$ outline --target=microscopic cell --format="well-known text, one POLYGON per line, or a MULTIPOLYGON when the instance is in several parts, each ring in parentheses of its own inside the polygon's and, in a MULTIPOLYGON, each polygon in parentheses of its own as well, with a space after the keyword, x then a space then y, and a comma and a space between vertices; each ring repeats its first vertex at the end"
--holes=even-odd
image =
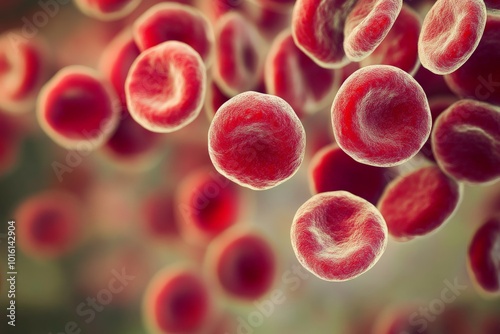
POLYGON ((467 62, 454 72, 445 76, 445 80, 451 90, 460 97, 473 99, 494 104, 500 106, 500 66, 498 66, 498 60, 500 57, 500 35, 498 32, 500 29, 500 16, 489 15, 487 19, 486 26, 480 42, 477 48, 467 62))
POLYGON ((179 214, 179 225, 183 235, 186 240, 193 240, 199 242, 207 241, 216 236, 237 222, 242 212, 242 208, 244 203, 241 190, 237 185, 231 182, 218 173, 212 168, 202 168, 199 170, 195 171, 187 176, 178 187, 176 198, 176 204, 179 214))
POLYGON ((313 61, 295 45, 291 33, 287 30, 278 35, 275 39, 266 60, 265 69, 265 78, 267 93, 278 96, 288 102, 300 118, 326 108, 332 101, 339 84, 340 72, 330 69, 322 68, 313 61))
POLYGON ((36 97, 41 86, 48 77, 49 71, 51 70, 48 58, 46 46, 44 41, 40 39, 25 39, 21 31, 11 30, 0 35, 0 108, 6 112, 15 113, 23 113, 31 111, 35 108, 36 97))
POLYGON ((65 191, 59 190, 50 190, 35 194, 25 199, 18 207, 14 215, 17 223, 18 242, 21 250, 26 254, 32 257, 48 259, 62 257, 72 251, 78 243, 82 228, 82 212, 81 203, 71 194, 65 191))
POLYGON ((412 75, 418 70, 420 63, 418 56, 418 42, 421 26, 421 22, 417 12, 407 5, 403 5, 400 13, 388 34, 370 55, 359 62, 362 67, 373 65, 389 65, 397 67, 412 75))
POLYGON ((118 97, 111 86, 98 71, 82 66, 69 66, 61 70, 48 82, 42 87, 37 104, 37 117, 42 128, 50 138, 63 147, 87 152, 101 146, 112 134, 118 123, 120 110, 118 97))
POLYGON ((389 184, 377 205, 387 224, 389 234, 399 241, 406 241, 418 236, 426 235, 434 231, 445 223, 454 213, 461 199, 461 188, 459 184, 441 171, 438 166, 431 166, 421 168, 395 179, 389 184))
POLYGON ((161 188, 155 190, 145 198, 141 206, 141 216, 144 222, 144 229, 147 235, 153 239, 162 240, 176 238, 180 236, 180 231, 178 219, 176 214, 175 199, 174 194, 166 189, 161 188))
POLYGON ((276 186, 286 181, 294 175, 303 161, 305 150, 305 131, 299 119, 292 108, 281 98, 271 95, 254 92, 245 92, 234 97, 220 107, 210 125, 208 136, 208 142, 210 158, 218 172, 239 185, 256 190, 265 190, 276 186))
POLYGON ((206 324, 212 312, 213 302, 206 283, 202 279, 200 275, 191 269, 180 267, 171 267, 163 270, 156 274, 148 286, 145 295, 144 300, 143 315, 147 325, 151 332, 168 334, 172 333, 195 333, 203 328, 206 324))
POLYGON ((328 281, 344 281, 352 279, 364 273, 375 265, 385 250, 387 243, 387 227, 383 217, 374 205, 365 200, 346 191, 334 191, 315 195, 300 207, 294 217, 291 230, 291 240, 293 249, 300 263, 308 270, 321 279, 328 281))
POLYGON ((396 67, 385 65, 372 65, 360 69, 350 76, 341 86, 331 108, 333 129, 336 141, 341 148, 356 161, 374 166, 383 167, 395 166, 403 163, 417 154, 429 136, 431 128, 431 116, 427 99, 422 87, 407 73, 396 67))
POLYGON ((215 61, 212 73, 214 80, 220 88, 226 95, 231 96, 250 90, 255 90, 262 78, 265 58, 265 42, 259 32, 254 25, 240 14, 236 12, 229 12, 221 17, 217 22, 215 28, 215 61))
POLYGON ((145 128, 153 132, 166 133, 178 130, 190 123, 198 116, 203 106, 206 88, 206 68, 199 54, 187 44, 176 41, 168 41, 148 49, 140 54, 131 67, 126 80, 125 89, 128 109, 132 117, 145 128))
POLYGON ((345 53, 343 45, 344 41, 344 28, 347 16, 355 5, 357 0, 297 0, 292 13, 292 34, 295 42, 298 47, 319 65, 326 68, 341 68, 350 62, 345 53))
POLYGON ((500 295, 500 218, 496 217, 488 220, 476 231, 469 245, 468 254, 468 266, 470 275, 479 291, 486 296, 496 296, 500 295))
POLYGON ((204 108, 210 121, 212 119, 219 108, 233 96, 229 96, 222 91, 216 83, 212 80, 209 85, 207 89, 204 108))
POLYGON ((214 38, 214 33, 211 25, 203 13, 194 7, 176 3, 163 2, 151 7, 136 20, 133 26, 134 38, 141 51, 145 50, 167 41, 179 41, 187 44, 200 54, 207 67, 211 64, 213 56, 214 38))
MULTIPOLYGON (((432 123, 434 124, 436 120, 439 116, 442 113, 454 103, 458 101, 457 97, 450 95, 442 95, 440 96, 436 96, 428 99, 429 103, 430 111, 431 111, 432 123)), ((421 149, 420 153, 429 160, 433 162, 436 162, 433 152, 430 137, 421 149)))
POLYGON ((433 73, 442 75, 452 73, 462 66, 471 56, 476 49, 482 37, 485 28, 487 13, 484 0, 439 0, 432 7, 425 17, 423 22, 418 44, 418 51, 420 60, 423 66, 428 69, 433 73))
POLYGON ((358 0, 346 18, 344 29, 344 39, 343 44, 346 55, 351 61, 359 61, 365 58, 372 53, 388 34, 400 12, 403 4, 403 0, 358 0))
POLYGON ((225 232, 215 239, 210 245, 207 253, 206 262, 206 269, 216 284, 226 293, 232 297, 245 300, 255 300, 263 296, 271 287, 274 281, 276 272, 276 261, 274 251, 265 238, 255 232, 245 230, 235 227, 225 232))
POLYGON ((141 0, 75 0, 75 4, 79 10, 90 17, 98 19, 104 21, 109 21, 118 20, 124 18, 130 14, 141 4, 141 0))
POLYGON ((500 107, 477 101, 464 99, 453 104, 438 117, 435 123, 431 138, 432 148, 436 160, 442 170, 457 180, 470 183, 481 183, 492 182, 500 177, 500 107))
POLYGON ((339 148, 337 144, 331 144, 318 151, 310 162, 309 171, 309 182, 311 190, 313 194, 332 191, 342 190, 347 191, 366 200, 375 205, 383 192, 390 179, 390 169, 365 165, 354 160, 339 148))

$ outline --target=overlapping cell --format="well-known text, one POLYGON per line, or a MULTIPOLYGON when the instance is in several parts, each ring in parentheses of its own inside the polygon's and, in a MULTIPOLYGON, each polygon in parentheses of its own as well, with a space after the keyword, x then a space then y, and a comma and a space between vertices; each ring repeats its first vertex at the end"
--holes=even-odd
POLYGON ((417 170, 392 181, 388 186, 377 205, 387 224, 389 234, 401 241, 406 241, 418 236, 427 235, 441 226, 449 219, 456 209, 461 199, 461 189, 458 183, 446 175, 436 166, 429 166, 417 170))
POLYGON ((429 136, 431 128, 431 116, 426 96, 421 86, 407 73, 396 67, 384 65, 373 65, 359 69, 344 82, 335 98, 331 109, 333 128, 336 141, 341 148, 356 161, 374 166, 387 167, 401 164, 417 154, 429 136))
POLYGON ((472 183, 481 183, 492 182, 500 177, 500 107, 477 101, 464 99, 453 104, 438 117, 434 125, 431 141, 435 158, 440 167, 448 174, 457 180, 472 183))
POLYGON ((184 43, 176 41, 168 41, 148 49, 140 54, 130 69, 125 84, 125 89, 128 109, 132 117, 145 128, 153 132, 166 133, 178 130, 190 123, 198 116, 203 106, 207 82, 205 66, 199 54, 192 48, 184 43))
POLYGON ((385 250, 387 243, 387 227, 384 219, 376 207, 363 199, 345 191, 335 191, 315 195, 300 207, 293 220, 291 231, 291 240, 293 249, 297 258, 302 265, 316 276, 327 281, 344 281, 352 279, 364 273, 375 265, 385 250))

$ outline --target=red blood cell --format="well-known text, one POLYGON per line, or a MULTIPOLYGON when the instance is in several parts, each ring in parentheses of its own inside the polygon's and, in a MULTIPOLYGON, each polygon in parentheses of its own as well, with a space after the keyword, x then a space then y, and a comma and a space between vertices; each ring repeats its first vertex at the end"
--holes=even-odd
POLYGON ((31 111, 35 106, 36 97, 42 84, 47 78, 49 70, 45 46, 41 41, 34 39, 25 39, 20 31, 13 30, 3 33, 0 37, 0 108, 7 112, 18 113, 31 111))
POLYGON ((206 260, 207 269, 210 273, 214 281, 230 296, 247 300, 254 300, 259 298, 269 291, 274 281, 276 270, 276 261, 274 251, 269 244, 268 241, 261 236, 253 232, 244 231, 239 229, 232 229, 227 231, 214 240, 209 247, 206 260))
POLYGON ((266 8, 269 8, 277 10, 285 10, 289 8, 294 5, 295 1, 296 0, 256 0, 257 3, 266 8))
POLYGON ((215 27, 215 62, 213 70, 213 79, 225 94, 231 96, 256 88, 260 82, 262 75, 265 57, 264 48, 265 43, 257 30, 252 23, 248 21, 241 15, 235 12, 230 12, 219 19, 215 27))
POLYGON ((194 7, 175 3, 167 3, 163 2, 152 7, 139 17, 134 24, 134 37, 137 44, 142 51, 167 41, 173 40, 186 43, 199 53, 206 65, 209 66, 212 60, 214 37, 214 33, 212 27, 203 13, 194 7))
POLYGON ((437 118, 432 134, 432 149, 439 166, 448 174, 457 180, 472 183, 483 183, 496 180, 500 175, 500 108, 486 103, 470 100, 460 100, 452 105, 437 118))
POLYGON ((453 73, 445 76, 445 81, 453 92, 461 97, 470 98, 498 105, 500 105, 500 66, 498 66, 498 60, 500 57, 500 35, 498 32, 500 29, 500 17, 489 14, 483 36, 476 50, 465 64, 453 73))
POLYGON ((498 13, 500 10, 500 1, 496 0, 484 0, 486 6, 488 10, 494 14, 498 14, 498 13))
POLYGON ((81 231, 81 224, 82 214, 79 201, 69 193, 62 191, 46 191, 32 196, 24 200, 17 209, 14 215, 17 223, 18 243, 21 250, 29 256, 43 258, 54 258, 66 255, 73 249, 78 241, 81 231))
POLYGON ((2 176, 13 168, 17 160, 17 157, 19 153, 21 141, 21 130, 19 125, 17 121, 11 115, 7 114, 0 110, 0 176, 2 176))
POLYGON ((480 334, 496 334, 500 333, 500 320, 499 320, 497 315, 493 315, 486 318, 482 321, 481 330, 480 334))
MULTIPOLYGON (((458 100, 455 96, 437 96, 429 99, 429 104, 432 120, 433 125, 438 117, 441 113, 458 100)), ((432 150, 431 142, 430 137, 421 149, 420 153, 425 156, 429 160, 434 162, 436 161, 432 150)))
POLYGON ((319 66, 313 61, 295 45, 291 33, 287 30, 280 34, 274 41, 270 52, 267 57, 265 68, 265 77, 267 92, 280 97, 287 101, 295 111, 299 117, 316 112, 326 107, 333 99, 339 84, 340 73, 330 69, 326 69, 319 66))
POLYGON ((374 206, 367 201, 346 191, 335 191, 315 195, 300 207, 293 220, 291 231, 292 247, 300 263, 308 270, 321 279, 328 281, 344 281, 352 279, 362 274, 368 270, 379 260, 387 245, 387 227, 383 217, 374 206))
POLYGON ((384 65, 373 65, 358 70, 344 82, 334 100, 332 107, 332 115, 333 129, 336 141, 341 148, 356 161, 374 166, 387 167, 401 164, 416 155, 429 136, 431 127, 431 116, 426 96, 420 85, 407 73, 396 67, 384 65))
POLYGON ((395 66, 412 75, 415 74, 420 64, 418 56, 418 40, 421 26, 421 22, 418 13, 406 5, 403 5, 400 13, 391 29, 385 38, 371 54, 359 63, 363 67, 370 65, 379 65, 379 64, 395 66))
POLYGON ((132 117, 145 128, 154 132, 173 132, 192 122, 199 114, 202 108, 206 87, 206 71, 204 63, 198 53, 185 43, 174 41, 168 41, 144 51, 133 64, 128 74, 125 89, 128 109, 132 117))
POLYGON ((144 200, 141 210, 145 225, 144 226, 146 231, 149 236, 155 239, 171 239, 179 236, 179 226, 175 211, 175 202, 173 194, 165 189, 158 189, 152 193, 144 200))
POLYGON ((108 83, 102 78, 100 74, 92 69, 81 66, 70 66, 59 71, 42 89, 39 96, 37 106, 37 116, 42 129, 57 143, 65 148, 86 151, 92 150, 105 142, 116 128, 119 117, 119 102, 116 94, 108 83))
POLYGON ((347 191, 366 200, 375 205, 382 194, 389 180, 389 170, 384 168, 375 167, 359 163, 354 160, 339 148, 337 144, 331 144, 317 152, 310 163, 309 170, 309 182, 312 194, 341 190, 347 191))
POLYGON ((486 295, 500 295, 500 217, 490 219, 476 231, 469 246, 468 253, 468 266, 470 275, 476 284, 476 286, 480 292, 486 295))
POLYGON ((180 217, 181 222, 180 226, 185 238, 191 240, 206 241, 219 234, 232 225, 236 223, 242 212, 243 200, 240 190, 236 185, 219 174, 212 168, 203 168, 189 175, 182 182, 177 190, 176 203, 180 217))
POLYGON ((145 294, 144 309, 144 317, 151 332, 158 333, 194 333, 203 328, 210 316, 212 303, 208 288, 205 283, 198 274, 189 269, 181 268, 167 268, 156 275, 150 283, 145 294))
POLYGON ((428 166, 396 179, 390 183, 378 203, 378 207, 387 224, 389 234, 400 241, 406 241, 418 236, 427 235, 441 226, 452 216, 461 199, 461 189, 457 182, 447 176, 436 166, 428 166))
POLYGON ((483 34, 485 27, 487 14, 484 0, 440 0, 435 3, 425 17, 422 26, 421 32, 418 43, 418 51, 420 60, 423 66, 436 74, 448 74, 453 72, 462 66, 471 56, 476 49, 483 34))
POLYGON ((326 68, 340 68, 346 65, 349 61, 345 54, 343 45, 344 39, 344 27, 346 18, 356 2, 356 0, 297 0, 292 15, 292 32, 294 40, 298 47, 319 65, 326 68))
POLYGON ((265 190, 281 184, 293 176, 301 164, 305 153, 305 131, 300 121, 291 107, 279 97, 255 92, 246 92, 233 97, 218 110, 209 128, 208 141, 210 158, 216 169, 224 176, 240 185, 256 190, 265 190))
MULTIPOLYGON (((433 330, 434 324, 432 323, 425 322, 425 326, 421 324, 421 321, 415 321, 412 316, 415 311, 419 309, 419 305, 399 305, 397 308, 391 309, 384 312, 379 316, 373 327, 371 334, 437 334, 433 330)), ((441 334, 452 334, 450 333, 440 333, 441 334)))
POLYGON ((344 31, 344 39, 343 44, 345 52, 348 58, 353 61, 359 61, 365 58, 374 51, 383 40, 389 32, 400 12, 403 4, 403 0, 358 0, 356 4, 347 17, 345 22, 344 31))
POLYGON ((132 13, 140 4, 142 0, 75 0, 76 6, 85 14, 93 18, 105 21, 117 20, 125 17, 132 13))

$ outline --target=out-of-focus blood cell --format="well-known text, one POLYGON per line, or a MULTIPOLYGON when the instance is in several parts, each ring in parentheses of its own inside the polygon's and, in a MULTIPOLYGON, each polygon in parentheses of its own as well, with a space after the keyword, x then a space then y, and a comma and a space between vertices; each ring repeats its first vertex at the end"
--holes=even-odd
POLYGON ((76 245, 80 236, 82 219, 82 212, 79 201, 70 193, 63 191, 46 191, 31 196, 23 201, 17 209, 14 215, 17 221, 18 239, 19 246, 28 256, 43 258, 55 258, 63 256, 69 253, 76 245))
POLYGON ((50 70, 50 65, 48 61, 47 52, 45 45, 41 40, 24 38, 21 31, 14 30, 5 32, 0 37, 0 108, 7 112, 16 113, 21 113, 33 110, 35 106, 36 97, 42 84, 46 80, 50 70))
POLYGON ((487 317, 482 321, 480 334, 495 334, 500 333, 500 320, 499 320, 497 315, 493 315, 488 317, 487 317))
POLYGON ((485 222, 475 233, 469 246, 468 253, 468 266, 470 274, 480 292, 486 295, 500 295, 500 217, 494 217, 485 222))
POLYGON ((420 64, 418 56, 418 41, 421 25, 420 19, 417 13, 407 5, 403 5, 400 13, 391 29, 385 38, 369 56, 359 62, 362 67, 373 65, 390 65, 395 66, 403 70, 412 75, 416 72, 420 64))
POLYGON ((350 62, 346 56, 343 45, 344 41, 344 28, 346 19, 349 13, 356 3, 356 0, 297 0, 292 15, 292 32, 294 40, 298 47, 319 65, 326 68, 341 68, 350 62))
POLYGON ((163 2, 152 7, 139 17, 134 24, 134 37, 137 44, 142 51, 167 41, 179 41, 187 44, 200 54, 207 67, 211 64, 213 52, 214 34, 212 27, 203 13, 197 9, 193 7, 176 3, 167 3, 163 2))
POLYGON ((483 36, 476 50, 465 64, 454 72, 445 76, 445 81, 453 92, 462 97, 469 98, 500 105, 500 66, 498 66, 498 60, 500 57, 500 35, 498 32, 500 29, 500 16, 489 15, 487 19, 486 25, 483 36))
POLYGON ((296 0, 253 0, 262 6, 266 8, 269 8, 277 10, 285 10, 289 8, 294 5, 295 1, 296 0))
POLYGON ((322 68, 313 61, 295 45, 291 33, 287 30, 280 34, 274 41, 270 52, 267 57, 265 68, 265 79, 267 92, 280 97, 289 103, 299 117, 316 112, 328 106, 332 101, 339 83, 340 73, 330 69, 322 68))
POLYGON ((497 0, 484 0, 486 6, 488 10, 497 15, 500 10, 500 2, 497 0))
POLYGON ((208 320, 212 311, 212 301, 206 284, 199 275, 190 269, 184 268, 167 268, 157 274, 149 284, 145 295, 144 308, 144 314, 148 327, 155 333, 195 333, 199 331, 204 327, 208 320))
POLYGON ((293 249, 300 263, 308 270, 321 279, 329 281, 344 281, 352 279, 362 274, 371 268, 379 259, 385 250, 387 243, 387 227, 384 219, 375 206, 363 199, 345 191, 335 191, 315 195, 300 207, 293 220, 291 231, 291 240, 293 249))
POLYGON ((344 29, 344 39, 343 44, 346 55, 352 61, 359 61, 365 58, 375 50, 389 32, 400 12, 403 4, 403 0, 358 0, 355 5, 346 18, 344 29))
POLYGON ((42 129, 57 143, 65 148, 86 151, 92 150, 104 143, 111 135, 116 128, 119 117, 119 101, 110 84, 97 72, 92 69, 81 66, 70 66, 59 71, 50 81, 45 84, 40 93, 37 105, 37 116, 42 129))
POLYGON ((206 70, 203 61, 198 53, 187 44, 176 41, 168 41, 148 49, 141 54, 132 65, 128 74, 125 87, 127 102, 127 106, 132 117, 145 128, 154 132, 172 132, 180 129, 193 121, 199 114, 203 106, 206 88, 206 70))
POLYGON ((500 175, 500 107, 473 100, 460 100, 452 105, 441 114, 435 122, 431 140, 434 155, 440 167, 448 174, 457 180, 472 183, 483 183, 496 180, 500 175))
POLYGON ((180 235, 178 219, 176 214, 175 197, 171 192, 162 188, 155 191, 145 198, 141 208, 142 214, 142 219, 144 219, 144 225, 147 235, 154 239, 160 240, 176 238, 180 235))
POLYGON ((204 241, 209 240, 237 222, 242 212, 243 200, 240 187, 223 177, 212 168, 203 168, 187 176, 179 186, 177 193, 176 206, 180 215, 180 224, 181 230, 185 238, 198 241, 204 241))
MULTIPOLYGON (((418 305, 400 305, 396 308, 387 310, 380 315, 374 325, 370 334, 437 334, 432 330, 433 324, 427 321, 423 325, 421 320, 415 320, 412 316, 419 307, 418 305), (410 318, 413 320, 410 322, 410 318)), ((452 334, 450 333, 439 333, 442 334, 452 334)))
POLYGON ((331 144, 317 152, 310 163, 309 170, 309 177, 310 187, 313 194, 332 191, 342 190, 347 191, 368 201, 375 205, 382 194, 389 179, 389 174, 388 169, 366 165, 355 161, 343 151, 339 148, 337 144, 331 144))
POLYGON ((92 244, 92 250, 84 255, 83 260, 78 261, 78 267, 76 271, 76 287, 79 293, 86 298, 90 296, 96 298, 99 302, 104 301, 103 306, 107 301, 108 305, 118 307, 127 307, 133 303, 137 303, 144 288, 151 276, 152 272, 152 265, 149 260, 148 255, 144 248, 136 244, 132 244, 128 243, 124 245, 119 243, 110 245, 92 244), (112 289, 108 290, 102 287, 110 287, 110 282, 113 282, 112 289), (112 298, 108 292, 112 292, 112 298))
POLYGON ((422 65, 434 73, 442 75, 452 73, 463 65, 471 56, 476 49, 483 34, 485 28, 487 13, 484 0, 439 0, 432 7, 425 17, 422 25, 422 29, 419 37, 418 48, 419 57, 422 65))
POLYGON ((305 154, 305 131, 299 119, 291 107, 282 99, 276 96, 252 92, 246 92, 233 97, 218 110, 209 128, 209 152, 212 162, 217 170, 224 176, 240 185, 256 190, 265 190, 281 184, 293 176, 301 164, 305 154))
POLYGON ((250 90, 256 89, 263 75, 263 69, 264 65, 266 44, 253 24, 236 12, 230 12, 221 17, 218 21, 215 27, 215 62, 213 70, 213 78, 218 85, 225 94, 231 96, 250 90))
POLYGON ((356 161, 374 166, 387 167, 402 164, 417 154, 429 136, 431 128, 431 116, 426 96, 420 85, 407 73, 396 67, 384 65, 373 65, 359 69, 344 82, 334 100, 332 107, 332 117, 333 129, 336 141, 341 148, 356 161))
POLYGON ((271 247, 266 239, 256 233, 233 228, 222 234, 210 244, 206 260, 207 269, 216 283, 230 296, 247 300, 255 300, 259 298, 269 291, 274 281, 276 270, 276 261, 274 251, 271 247))
POLYGON ((106 143, 104 151, 115 160, 127 162, 133 162, 145 165, 154 153, 160 138, 159 134, 149 131, 137 123, 130 115, 126 106, 125 81, 130 68, 140 52, 133 39, 131 31, 127 29, 116 37, 110 44, 101 57, 100 66, 101 71, 112 85, 119 97, 122 107, 120 120, 116 130, 106 143))
POLYGON ((429 166, 417 170, 392 181, 388 186, 378 203, 378 207, 387 224, 389 234, 400 241, 406 241, 418 236, 427 235, 441 226, 450 218, 456 209, 461 199, 461 189, 458 183, 446 175, 436 166, 429 166))
MULTIPOLYGON (((429 104, 432 120, 433 125, 438 117, 441 113, 458 100, 456 97, 447 95, 449 96, 439 96, 433 97, 429 99, 429 104)), ((433 152, 430 137, 419 152, 429 160, 435 162, 435 158, 433 152)))
POLYGON ((446 83, 444 76, 435 74, 428 70, 423 66, 419 66, 417 71, 414 77, 421 86, 429 99, 435 96, 448 95, 454 95, 446 83))
POLYGON ((125 17, 132 13, 140 4, 142 0, 75 0, 76 6, 85 14, 93 18, 105 21, 117 20, 125 17))
POLYGON ((11 115, 4 112, 0 110, 0 176, 6 173, 12 169, 16 163, 20 148, 21 140, 21 130, 20 126, 16 120, 11 115))

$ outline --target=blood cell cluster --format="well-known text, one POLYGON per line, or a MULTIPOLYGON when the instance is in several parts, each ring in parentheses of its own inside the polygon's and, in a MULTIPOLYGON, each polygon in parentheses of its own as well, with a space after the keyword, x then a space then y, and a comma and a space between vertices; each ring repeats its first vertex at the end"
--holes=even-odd
MULTIPOLYGON (((453 259, 465 268, 482 296, 497 297, 500 290, 500 202, 483 187, 496 187, 500 174, 500 5, 495 0, 176 0, 75 0, 73 6, 62 0, 38 1, 38 10, 28 9, 18 25, 0 19, 0 189, 12 187, 4 178, 17 174, 38 176, 38 170, 55 169, 48 182, 29 179, 12 195, 0 197, 17 203, 19 248, 23 255, 47 262, 70 256, 89 231, 82 252, 93 249, 74 274, 85 294, 100 294, 110 276, 108 266, 128 266, 137 278, 112 307, 143 300, 144 327, 153 333, 253 332, 288 297, 300 298, 330 282, 373 280, 372 292, 382 286, 375 270, 360 278, 380 261, 384 282, 392 282, 396 258, 416 254, 403 262, 418 266, 421 255, 407 244, 423 247, 452 239, 466 257, 453 259), (457 224, 453 220, 472 220, 470 216, 454 214, 476 203, 485 210, 475 218, 481 225, 457 224), (246 318, 234 316, 227 309, 237 301, 242 308, 257 307, 246 318), (119 249, 110 259, 98 257, 100 241, 119 249), (394 239, 396 252, 386 249, 390 238, 394 239), (123 240, 139 247, 121 247, 123 240), (280 268, 293 261, 291 270, 280 268)), ((400 304, 400 309, 375 317, 361 333, 437 332, 471 334, 468 325, 458 326, 450 305, 425 329, 413 303, 400 304)), ((484 332, 498 332, 498 322, 474 318, 484 332)), ((2 8, 22 10, 11 1, 2 8)), ((296 332, 316 332, 298 327, 296 332)))

